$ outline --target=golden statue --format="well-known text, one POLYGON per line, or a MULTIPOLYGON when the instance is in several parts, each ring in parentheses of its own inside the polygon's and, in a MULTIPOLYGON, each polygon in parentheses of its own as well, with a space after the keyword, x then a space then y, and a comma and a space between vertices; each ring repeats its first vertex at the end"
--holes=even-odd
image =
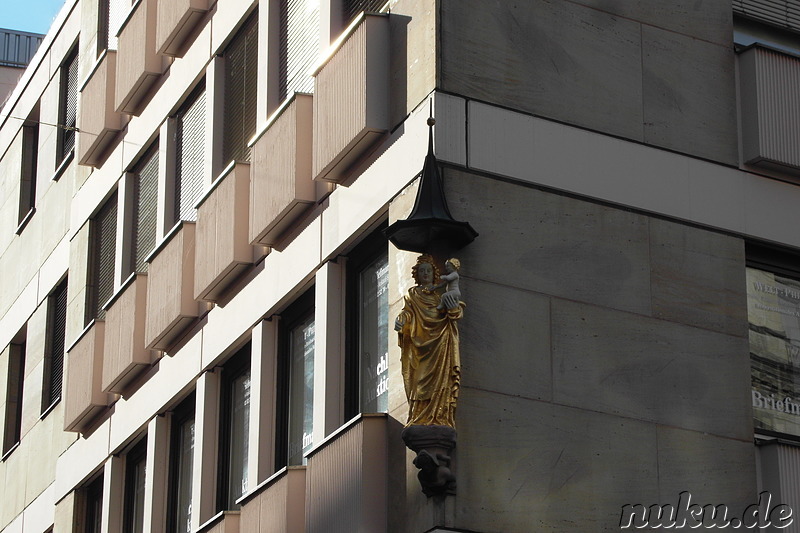
POLYGON ((417 285, 410 288, 405 298, 405 305, 395 322, 395 329, 398 333, 401 352, 402 373, 409 407, 408 425, 441 425, 455 428, 455 412, 460 383, 459 335, 456 321, 462 317, 465 304, 459 299, 458 278, 459 261, 453 258, 446 262, 447 275, 440 276, 432 257, 427 254, 421 254, 411 272, 417 285), (446 292, 441 296, 436 290, 446 287, 446 292), (438 284, 434 282, 438 279, 443 281, 438 284))

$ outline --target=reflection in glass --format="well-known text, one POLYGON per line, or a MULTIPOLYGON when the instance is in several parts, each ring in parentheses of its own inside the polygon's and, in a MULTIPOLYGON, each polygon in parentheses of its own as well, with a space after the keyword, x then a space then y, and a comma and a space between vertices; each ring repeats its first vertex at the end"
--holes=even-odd
POLYGON ((751 361, 751 395, 755 428, 770 431, 800 436, 800 281, 753 268, 747 268, 747 281, 749 333, 751 361))
POLYGON ((192 413, 192 417, 181 421, 176 428, 177 434, 176 448, 177 452, 176 465, 177 465, 175 494, 176 502, 174 531, 178 533, 191 533, 192 484, 193 474, 193 459, 195 431, 195 421, 192 413))
POLYGON ((359 272, 358 284, 359 318, 358 331, 360 386, 360 412, 375 413, 388 411, 388 389, 387 385, 388 361, 388 257, 384 254, 359 272))
POLYGON ((312 315, 292 329, 289 334, 290 349, 289 358, 290 365, 289 372, 288 464, 293 465, 305 464, 303 454, 313 446, 313 427, 314 333, 314 317, 312 315))
POLYGON ((247 486, 248 446, 250 398, 250 390, 251 382, 249 369, 232 380, 230 391, 231 409, 228 462, 228 473, 227 502, 226 509, 237 509, 236 500, 244 494, 247 486))

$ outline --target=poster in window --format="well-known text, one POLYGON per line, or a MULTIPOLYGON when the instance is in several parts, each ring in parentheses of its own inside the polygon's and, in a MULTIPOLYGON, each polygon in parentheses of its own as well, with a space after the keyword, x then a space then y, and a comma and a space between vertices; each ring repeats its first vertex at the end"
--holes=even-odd
POLYGON ((747 268, 748 317, 752 375, 752 388, 751 393, 755 429, 800 436, 800 281, 762 270, 747 268))

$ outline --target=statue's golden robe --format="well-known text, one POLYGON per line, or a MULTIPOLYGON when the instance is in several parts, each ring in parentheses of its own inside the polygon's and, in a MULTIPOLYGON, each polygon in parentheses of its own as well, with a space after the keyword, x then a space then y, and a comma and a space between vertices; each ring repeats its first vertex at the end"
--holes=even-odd
POLYGON ((407 425, 443 425, 455 427, 455 410, 460 384, 459 336, 456 321, 463 316, 463 302, 456 308, 445 311, 436 309, 441 297, 434 292, 418 287, 411 287, 405 299, 405 306, 399 318, 403 325, 398 332, 401 351, 402 373, 409 405, 409 414, 407 425))

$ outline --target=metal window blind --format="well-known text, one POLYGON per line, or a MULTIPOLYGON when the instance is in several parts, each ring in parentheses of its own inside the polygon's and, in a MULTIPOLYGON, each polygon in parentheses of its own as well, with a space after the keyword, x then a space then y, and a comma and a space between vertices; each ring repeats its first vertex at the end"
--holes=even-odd
POLYGON ((253 12, 227 47, 224 54, 225 60, 225 87, 223 143, 223 161, 227 164, 230 160, 250 161, 250 148, 246 145, 255 132, 256 123, 258 36, 257 12, 253 12))
POLYGON ((343 12, 344 27, 350 24, 357 15, 363 11, 372 12, 378 12, 386 2, 386 0, 344 0, 342 5, 344 14, 343 12))
POLYGON ((280 7, 279 52, 279 93, 282 100, 296 92, 313 93, 314 79, 309 73, 317 58, 319 51, 319 22, 320 18, 319 11, 320 7, 319 0, 281 0, 280 7))
POLYGON ((74 147, 75 143, 75 133, 77 110, 78 59, 77 47, 70 55, 66 62, 62 65, 61 80, 61 98, 59 118, 59 129, 60 149, 58 154, 61 161, 69 154, 74 147))
POLYGON ((800 31, 800 0, 733 0, 732 5, 734 13, 764 22, 796 31, 800 31))
POLYGON ((118 42, 117 34, 129 11, 131 6, 131 0, 104 0, 104 7, 107 11, 106 35, 105 33, 106 44, 108 49, 116 50, 118 42))
POLYGON ((158 144, 156 143, 146 153, 139 165, 134 183, 134 224, 132 240, 133 248, 131 256, 132 263, 131 270, 135 272, 146 272, 148 265, 144 260, 155 247, 156 236, 158 174, 158 144))
POLYGON ((187 105, 176 115, 176 156, 175 223, 181 220, 196 221, 196 210, 194 206, 199 199, 203 191, 204 154, 205 150, 205 119, 206 113, 205 90, 200 90, 189 99, 187 105))
POLYGON ((89 318, 104 319, 105 311, 101 308, 112 297, 114 286, 114 272, 116 241, 117 213, 117 199, 115 193, 104 205, 93 220, 92 227, 92 263, 90 289, 90 305, 89 310, 91 314, 89 318))
POLYGON ((64 353, 65 349, 67 300, 67 280, 65 279, 56 288, 49 297, 48 303, 47 354, 45 374, 46 381, 43 388, 43 410, 48 407, 61 397, 62 389, 64 353))
POLYGON ((6 454, 21 438, 21 427, 24 373, 26 350, 26 343, 17 344, 11 343, 9 352, 7 382, 5 404, 5 422, 2 453, 6 454))
POLYGON ((18 223, 21 222, 35 204, 38 145, 38 124, 24 124, 22 131, 22 160, 20 186, 19 211, 18 223))

